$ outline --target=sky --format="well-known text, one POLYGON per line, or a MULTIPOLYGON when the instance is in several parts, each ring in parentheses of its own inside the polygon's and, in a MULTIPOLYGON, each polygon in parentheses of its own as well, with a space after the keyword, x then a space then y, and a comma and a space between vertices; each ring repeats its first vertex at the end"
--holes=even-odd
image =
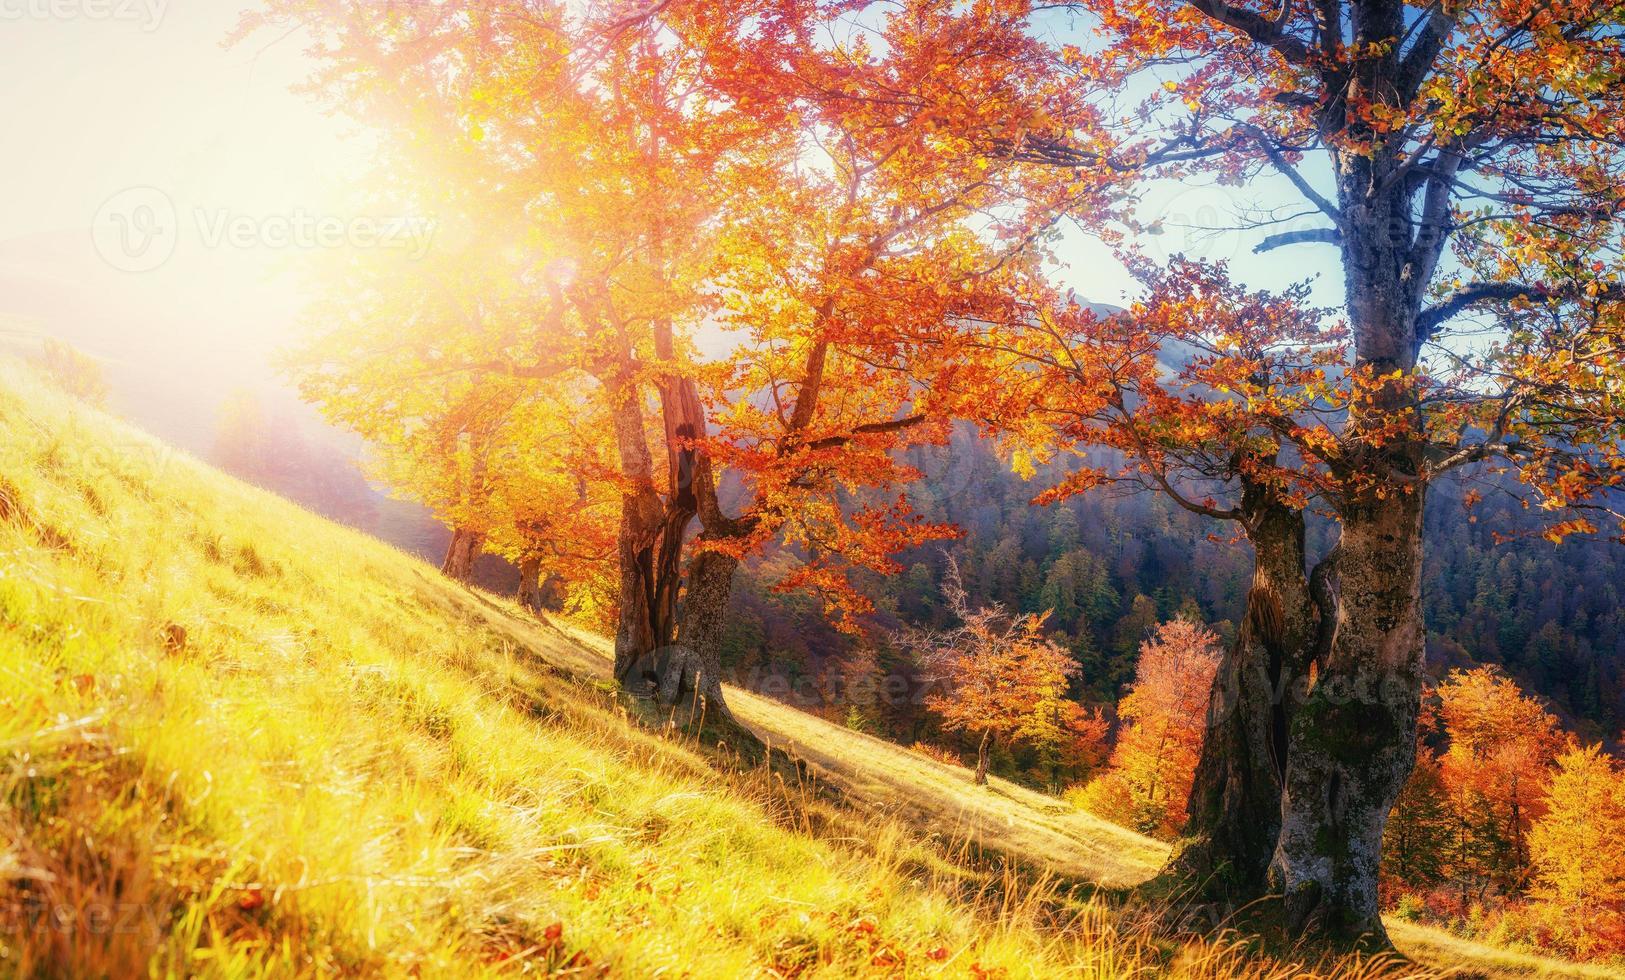
MULTIPOLYGON (((230 47, 224 43, 245 4, 240 0, 0 0, 0 87, 11 96, 0 105, 0 144, 6 163, 0 187, 0 348, 37 346, 44 335, 65 339, 100 360, 114 385, 113 409, 190 450, 207 451, 221 403, 243 389, 317 433, 321 425, 274 369, 275 353, 295 337, 310 292, 301 271, 326 248, 396 247, 415 254, 433 246, 433 216, 356 213, 342 202, 370 155, 368 134, 292 88, 312 71, 301 36, 257 36, 230 47)), ((1140 207, 1142 218, 1162 217, 1165 232, 1145 241, 1154 257, 1180 252, 1233 261, 1242 280, 1263 286, 1319 276, 1318 300, 1339 300, 1330 248, 1311 246, 1259 257, 1249 251, 1261 233, 1192 231, 1187 225, 1226 225, 1238 205, 1283 198, 1283 187, 1267 182, 1245 189, 1163 184, 1149 188, 1140 207)), ((1108 254, 1075 228, 1061 247, 1059 276, 1092 301, 1122 304, 1131 286, 1108 254)))
POLYGON ((287 340, 305 300, 300 258, 367 224, 337 207, 344 183, 367 157, 364 135, 289 88, 310 70, 298 40, 253 39, 228 49, 222 43, 236 21, 239 3, 223 0, 0 0, 0 87, 10 96, 0 107, 0 141, 6 161, 0 192, 0 336, 7 346, 27 347, 43 335, 64 338, 101 360, 115 388, 114 408, 192 449, 206 448, 216 406, 238 388, 285 398, 271 367, 271 354, 287 340))

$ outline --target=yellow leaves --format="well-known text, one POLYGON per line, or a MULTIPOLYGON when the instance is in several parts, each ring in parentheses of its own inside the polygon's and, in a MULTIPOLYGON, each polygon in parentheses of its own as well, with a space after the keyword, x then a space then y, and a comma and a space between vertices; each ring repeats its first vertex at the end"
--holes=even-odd
POLYGON ((1592 521, 1582 518, 1559 522, 1548 527, 1542 532, 1542 537, 1548 541, 1555 544, 1561 543, 1565 537, 1575 534, 1591 534, 1596 533, 1597 527, 1592 521))
POLYGON ((1625 777, 1616 761, 1597 746, 1572 749, 1559 758, 1544 801, 1545 815, 1535 823, 1530 834, 1530 853, 1538 876, 1532 892, 1538 900, 1537 907, 1562 943, 1583 957, 1607 948, 1606 933, 1618 925, 1618 917, 1609 912, 1625 899, 1625 853, 1616 844, 1625 833, 1625 777))
POLYGON ((1012 453, 1011 462, 1012 470, 1024 480, 1030 480, 1036 475, 1037 470, 1033 454, 1026 449, 1019 449, 1012 453))

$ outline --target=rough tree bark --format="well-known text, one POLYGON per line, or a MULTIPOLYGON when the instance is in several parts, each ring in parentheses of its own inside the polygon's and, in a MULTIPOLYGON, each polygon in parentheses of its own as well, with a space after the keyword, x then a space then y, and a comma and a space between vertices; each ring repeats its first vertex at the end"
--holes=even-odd
POLYGON ((613 418, 622 475, 625 480, 617 539, 617 551, 621 582, 615 649, 614 675, 623 689, 637 696, 650 696, 661 687, 657 668, 658 653, 673 644, 683 535, 693 515, 656 492, 653 477, 653 464, 644 427, 643 407, 635 386, 622 380, 615 388, 613 418))
POLYGON ((1255 483, 1245 485, 1242 500, 1243 522, 1255 553, 1255 571, 1241 628, 1221 663, 1209 699, 1206 733, 1188 802, 1189 819, 1161 877, 1161 885, 1176 888, 1183 901, 1215 902, 1227 912, 1265 896, 1280 824, 1282 782, 1288 757, 1288 733, 1293 714, 1307 690, 1309 667, 1314 659, 1320 619, 1306 564, 1304 516, 1255 483))
POLYGON ((442 573, 457 581, 465 583, 471 581, 474 563, 482 552, 484 541, 484 533, 456 526, 453 531, 441 568, 442 573))
MULTIPOLYGON (((1414 481, 1406 485, 1391 471, 1371 487, 1349 494, 1341 505, 1340 588, 1334 641, 1308 699, 1294 720, 1282 808, 1281 834, 1271 870, 1272 883, 1284 897, 1289 931, 1312 931, 1336 940, 1388 946, 1378 904, 1378 875, 1383 831, 1389 813, 1413 767, 1423 665, 1423 634, 1420 599, 1424 484, 1414 481)), ((1404 439, 1380 451, 1387 467, 1419 463, 1416 441, 1404 439)), ((1375 398, 1378 405, 1396 396, 1375 398)))
MULTIPOLYGON (((1281 834, 1271 869, 1271 882, 1284 897, 1288 930, 1378 947, 1389 945, 1379 914, 1377 887, 1382 835, 1390 810, 1413 767, 1423 665, 1421 602, 1422 517, 1426 488, 1424 432, 1413 379, 1419 350, 1418 317, 1444 241, 1451 165, 1443 161, 1420 182, 1393 179, 1401 162, 1391 150, 1370 154, 1334 151, 1347 307, 1354 336, 1354 379, 1364 389, 1352 400, 1334 473, 1341 486, 1337 501, 1341 531, 1334 637, 1306 702, 1294 720, 1282 806, 1281 834), (1427 198, 1419 219, 1414 198, 1420 190, 1427 198)), ((1361 23, 1359 30, 1379 36, 1396 22, 1390 17, 1361 23)), ((1325 112, 1334 125, 1341 125, 1342 107, 1334 103, 1325 112)), ((1380 77, 1359 80, 1375 87, 1380 77)))
POLYGON ((669 705, 686 696, 696 700, 695 713, 702 716, 711 715, 727 721, 733 720, 722 693, 720 653, 732 580, 739 563, 737 558, 723 552, 702 549, 690 560, 682 616, 678 632, 678 644, 660 670, 660 699, 669 705))
POLYGON ((987 785, 989 761, 992 738, 991 730, 985 731, 978 747, 977 763, 974 778, 975 785, 982 786, 987 785))
MULTIPOLYGON (((684 583, 684 560, 689 526, 697 515, 711 538, 740 534, 741 526, 723 516, 716 498, 714 475, 707 454, 691 443, 705 432, 704 410, 692 380, 671 375, 662 380, 659 393, 668 459, 668 494, 656 493, 641 405, 631 390, 618 400, 615 422, 623 474, 632 477, 623 495, 618 547, 621 576, 621 599, 616 638, 615 677, 623 689, 636 696, 655 697, 664 705, 702 707, 708 719, 737 727, 721 687, 720 649, 731 585, 739 560, 720 551, 704 549, 688 561, 684 583)), ((669 339, 656 344, 663 351, 669 339)))

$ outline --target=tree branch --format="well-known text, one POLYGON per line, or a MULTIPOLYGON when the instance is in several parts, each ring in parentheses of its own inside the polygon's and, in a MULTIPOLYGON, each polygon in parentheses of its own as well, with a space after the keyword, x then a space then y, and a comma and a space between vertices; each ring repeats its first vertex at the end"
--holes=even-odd
POLYGON ((1343 239, 1341 232, 1333 228, 1317 228, 1278 233, 1266 237, 1253 249, 1253 253, 1264 253, 1280 247, 1305 243, 1341 244, 1343 239))
MULTIPOLYGON (((1419 340, 1425 340, 1444 323, 1475 306, 1524 300, 1543 302, 1565 298, 1565 293, 1546 284, 1533 284, 1513 282, 1475 282, 1463 286, 1437 304, 1422 311, 1417 317, 1417 332, 1419 340)), ((1596 293, 1585 298, 1606 301, 1619 301, 1625 298, 1625 286, 1610 283, 1602 286, 1596 293)))
POLYGON ((846 444, 855 436, 869 434, 878 434, 898 431, 910 428, 927 420, 928 416, 924 414, 917 414, 883 422, 866 423, 855 426, 848 432, 811 441, 805 444, 807 448, 815 450, 838 447, 846 444))
POLYGON ((1450 35, 1455 28, 1459 14, 1446 12, 1444 3, 1437 3, 1431 13, 1421 21, 1421 32, 1409 52, 1405 54, 1400 65, 1396 86, 1407 102, 1415 97, 1421 85, 1426 79, 1450 35))
MULTIPOLYGON (((1309 51, 1303 40, 1284 32, 1285 18, 1268 18, 1250 11, 1232 6, 1222 0, 1186 0, 1188 5, 1220 23, 1240 31, 1253 41, 1268 46, 1293 65, 1303 65, 1308 61, 1309 51)), ((1284 8, 1290 11, 1290 3, 1284 8)))
POLYGON ((1315 189, 1285 158, 1269 135, 1256 127, 1246 127, 1274 168, 1288 179, 1300 193, 1333 221, 1334 225, 1340 229, 1345 225, 1344 215, 1331 201, 1315 189))

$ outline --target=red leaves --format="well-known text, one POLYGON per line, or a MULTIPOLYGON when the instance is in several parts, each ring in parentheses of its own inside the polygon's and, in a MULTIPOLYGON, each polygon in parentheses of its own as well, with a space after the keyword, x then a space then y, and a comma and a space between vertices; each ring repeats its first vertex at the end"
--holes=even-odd
POLYGON ((519 964, 523 970, 529 961, 539 960, 545 974, 566 973, 577 975, 604 975, 602 970, 594 971, 592 958, 583 949, 569 950, 563 939, 564 927, 562 923, 555 921, 544 928, 540 936, 528 936, 522 933, 501 934, 489 942, 483 953, 484 962, 495 964, 519 964))

